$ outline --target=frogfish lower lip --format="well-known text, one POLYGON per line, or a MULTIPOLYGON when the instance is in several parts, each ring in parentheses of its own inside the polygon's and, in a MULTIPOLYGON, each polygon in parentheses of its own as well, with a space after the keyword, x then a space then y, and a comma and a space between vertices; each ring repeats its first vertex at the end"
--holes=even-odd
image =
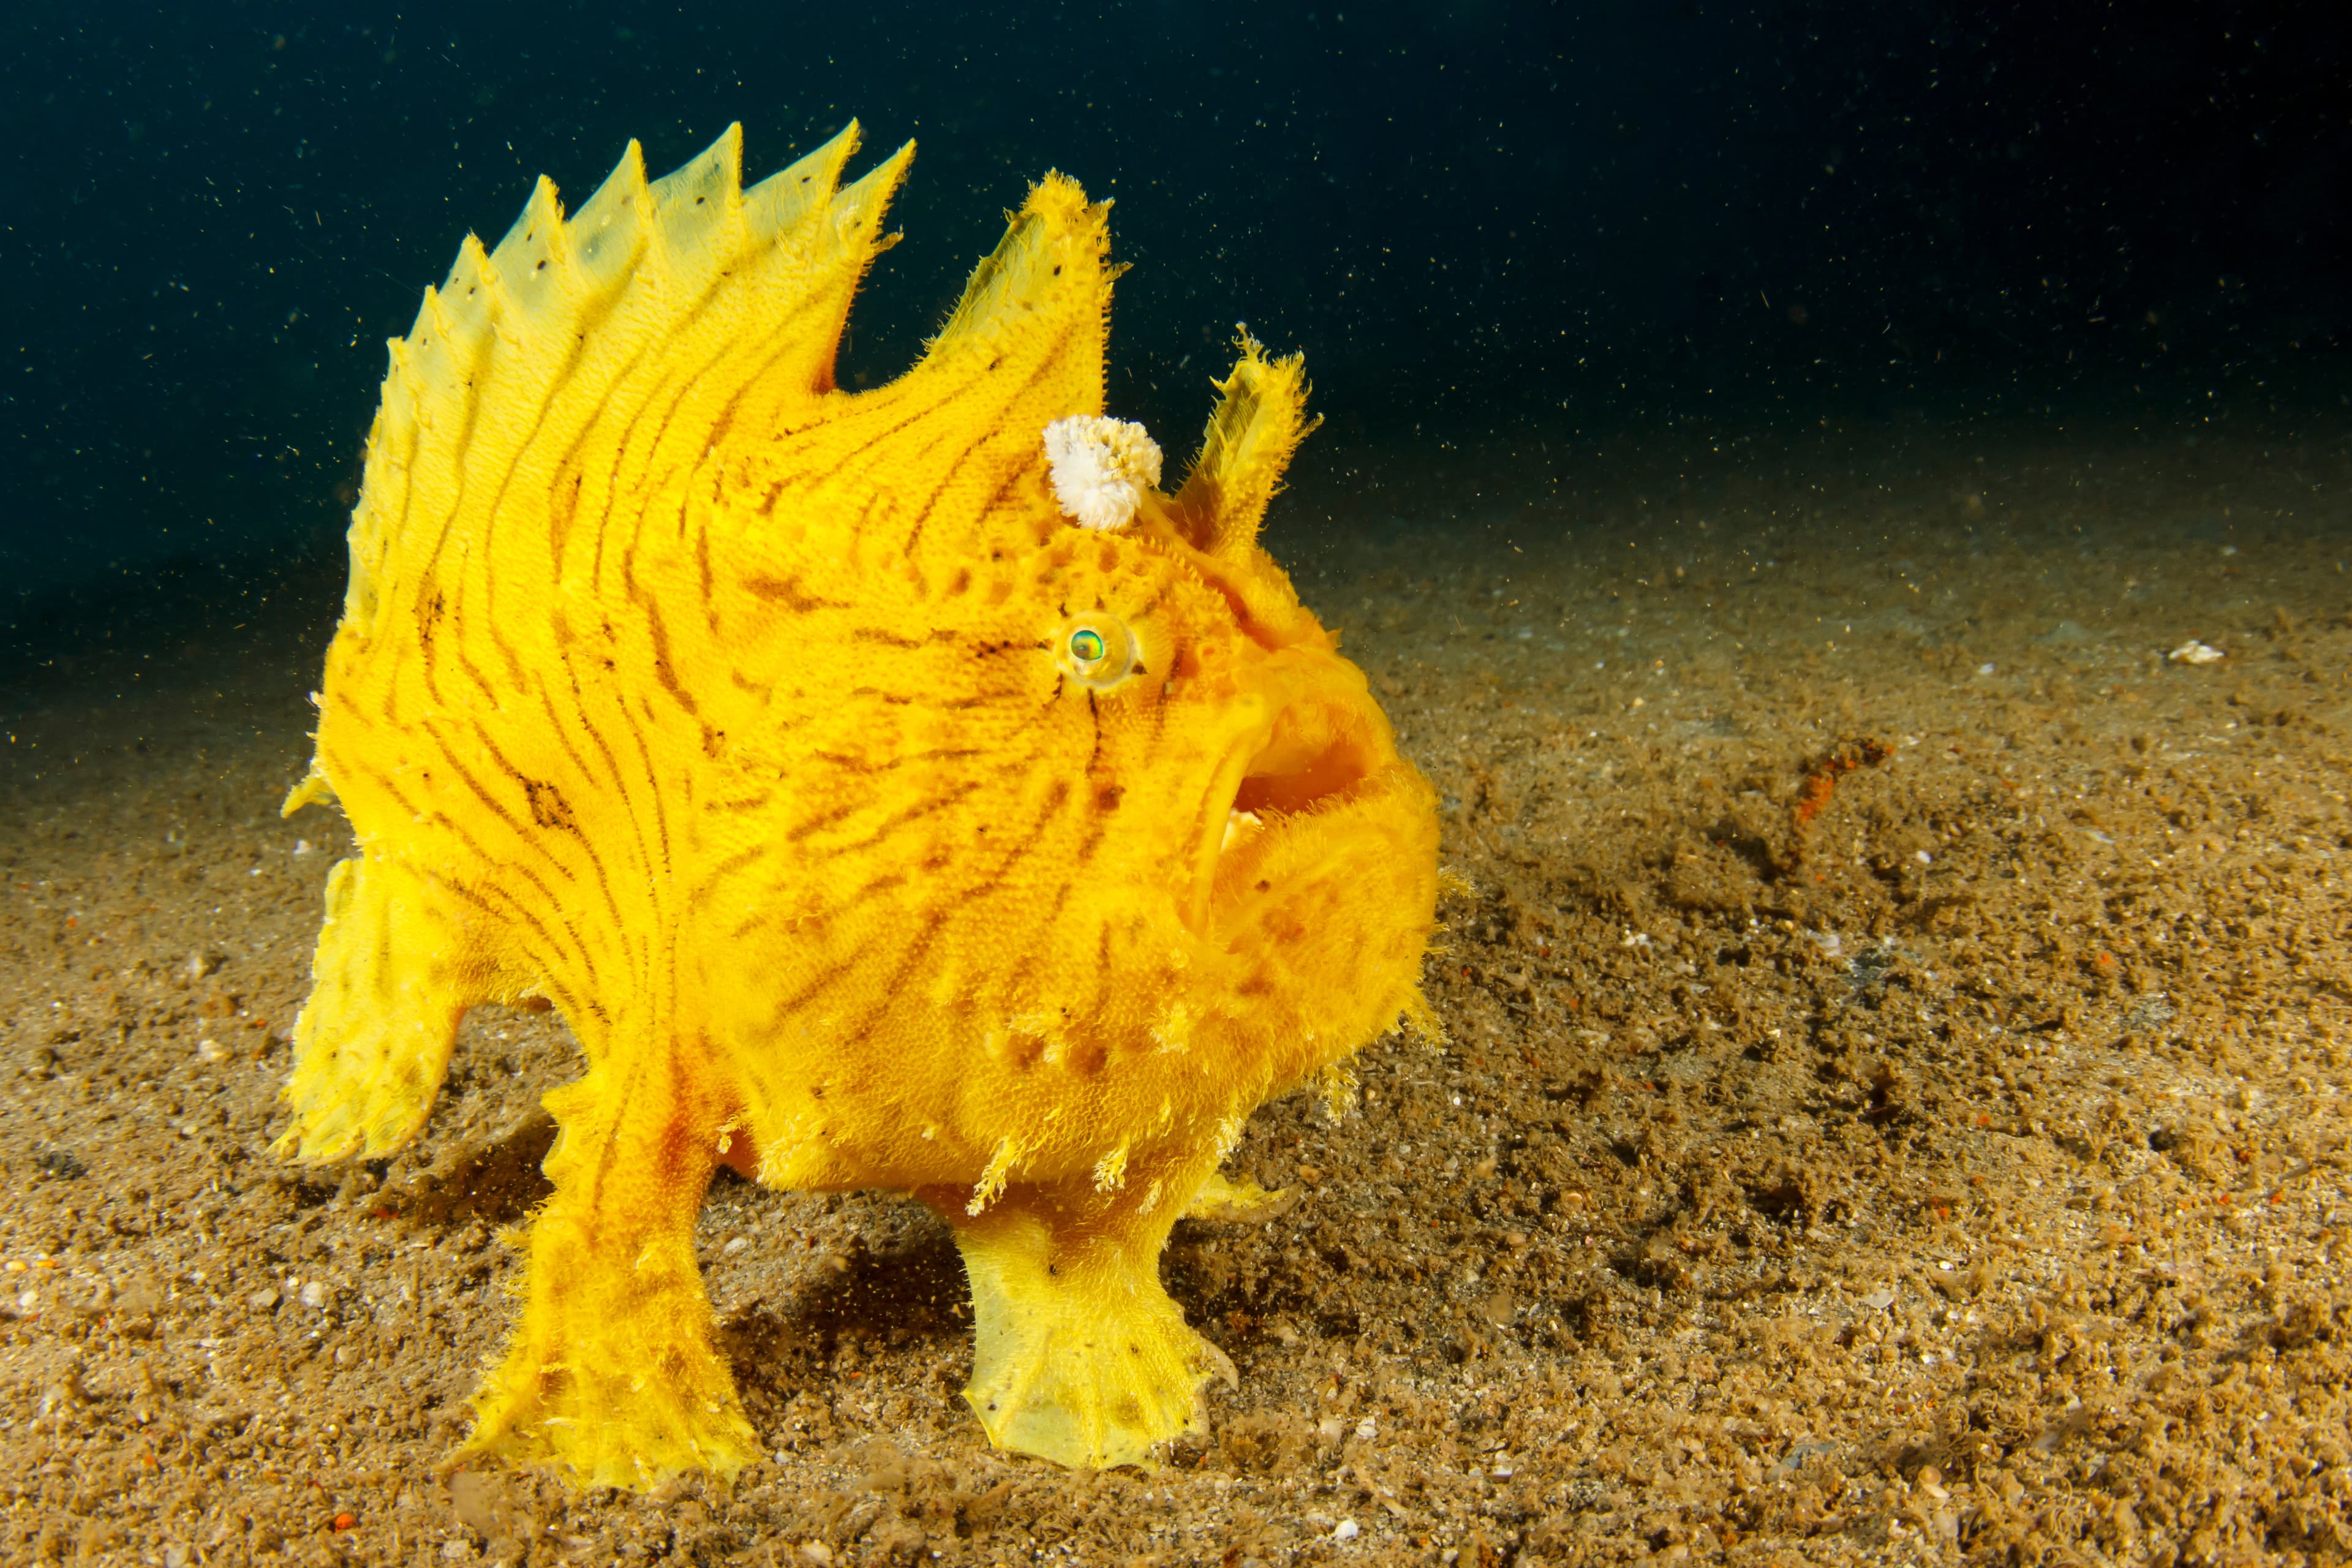
POLYGON ((1213 968, 1233 987, 1220 1011, 1273 1051, 1259 1063, 1286 1083, 1391 1026, 1413 1006, 1434 905, 1437 824, 1434 792, 1412 763, 1399 758, 1291 811, 1267 811, 1254 828, 1236 812, 1234 838, 1216 858, 1206 943, 1213 968))

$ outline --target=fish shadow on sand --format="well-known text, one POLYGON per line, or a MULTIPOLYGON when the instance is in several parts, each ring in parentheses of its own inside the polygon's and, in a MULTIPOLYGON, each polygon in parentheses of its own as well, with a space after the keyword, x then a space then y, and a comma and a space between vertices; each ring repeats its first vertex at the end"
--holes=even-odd
POLYGON ((785 1286, 729 1304, 718 1314, 719 1344, 732 1367, 755 1423, 773 1424, 798 1392, 820 1386, 839 1392, 854 1390, 860 1367, 895 1365, 892 1381, 934 1382, 944 1392, 959 1387, 971 1372, 970 1294, 961 1257, 945 1222, 910 1204, 897 1223, 850 1237, 839 1249, 816 1259, 785 1286))
POLYGON ((425 1169, 386 1176, 378 1203, 413 1223, 451 1227, 475 1222, 494 1226, 520 1221, 553 1190, 540 1168, 555 1138, 556 1125, 545 1110, 533 1106, 495 1134, 449 1148, 425 1169))

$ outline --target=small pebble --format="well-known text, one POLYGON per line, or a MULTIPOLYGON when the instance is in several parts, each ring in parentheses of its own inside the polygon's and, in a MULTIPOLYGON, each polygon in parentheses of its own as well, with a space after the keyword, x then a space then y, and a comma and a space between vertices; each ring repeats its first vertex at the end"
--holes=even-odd
POLYGON ((1332 1539, 1340 1542, 1351 1541, 1360 1533, 1360 1526, 1351 1519, 1342 1519, 1332 1531, 1332 1539))

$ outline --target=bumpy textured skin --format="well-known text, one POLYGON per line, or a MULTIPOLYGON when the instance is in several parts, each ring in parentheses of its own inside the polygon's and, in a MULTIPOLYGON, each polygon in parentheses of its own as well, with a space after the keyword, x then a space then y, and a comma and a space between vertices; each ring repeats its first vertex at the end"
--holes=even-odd
POLYGON ((278 1150, 310 1163, 395 1152, 425 1119, 468 1006, 551 1000, 585 1048, 583 1076, 551 1094, 552 1194, 531 1221, 520 1322, 480 1392, 468 1452, 554 1465, 583 1483, 643 1486, 694 1468, 730 1474, 756 1452, 699 1287, 691 1231, 709 1177, 722 1159, 779 1188, 911 1190, 953 1225, 972 1279, 979 1348, 969 1397, 995 1443, 1081 1467, 1146 1461, 1154 1442, 1202 1427, 1201 1383, 1228 1367, 1160 1289, 1156 1262, 1171 1225, 1194 1201, 1248 1202, 1213 1174, 1252 1109, 1401 1023, 1427 1025, 1417 983, 1436 891, 1434 801, 1349 665, 1255 539, 1304 421, 1301 369, 1244 342, 1187 483, 1112 534, 1072 527, 1052 498, 1040 435, 1053 419, 1101 412, 1109 282, 1105 211, 1058 174, 1039 183, 920 363, 888 387, 852 395, 832 385, 835 346, 910 146, 844 188, 855 128, 759 186, 739 186, 740 134, 651 184, 637 149, 568 222, 545 181, 494 252, 471 238, 392 357, 352 527, 348 603, 327 659, 315 763, 286 809, 333 794, 355 827, 360 854, 334 870, 278 1150), (1080 623, 1133 655, 1125 674, 1073 661, 1080 623))

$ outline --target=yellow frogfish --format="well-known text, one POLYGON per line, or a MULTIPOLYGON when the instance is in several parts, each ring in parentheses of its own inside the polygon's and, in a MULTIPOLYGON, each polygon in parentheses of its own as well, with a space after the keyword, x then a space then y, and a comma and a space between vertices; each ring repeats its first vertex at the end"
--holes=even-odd
POLYGON ((581 1076, 550 1093, 551 1194, 530 1220, 520 1320, 478 1394, 467 1454, 553 1467, 579 1483, 643 1487, 691 1468, 731 1474, 761 1451, 717 1342, 693 1246, 697 1209, 719 1163, 777 1189, 909 1191, 950 1225, 968 1270, 977 1341, 967 1397, 994 1444, 1081 1468, 1149 1462, 1155 1444, 1205 1428, 1202 1387, 1231 1363, 1185 1323, 1157 1272, 1164 1240, 1187 1209, 1256 1194, 1217 1174, 1253 1110, 1398 1026, 1433 1028, 1418 984, 1437 892, 1435 802, 1367 688, 1256 539, 1264 512, 1306 425, 1301 362, 1270 359, 1244 334, 1192 469, 1171 493, 1145 431, 1104 416, 1108 209, 1055 174, 1036 184, 919 363, 889 385, 853 394, 835 385, 835 347, 912 144, 844 186, 856 128, 747 190, 736 128, 683 169, 649 183, 637 145, 572 216, 545 179, 494 250, 472 237, 391 353, 351 529, 349 592, 326 661, 314 763, 286 810, 332 795, 358 846, 331 873, 278 1151, 305 1163, 388 1156, 419 1133, 470 1006, 552 1004, 581 1042, 581 1076))

